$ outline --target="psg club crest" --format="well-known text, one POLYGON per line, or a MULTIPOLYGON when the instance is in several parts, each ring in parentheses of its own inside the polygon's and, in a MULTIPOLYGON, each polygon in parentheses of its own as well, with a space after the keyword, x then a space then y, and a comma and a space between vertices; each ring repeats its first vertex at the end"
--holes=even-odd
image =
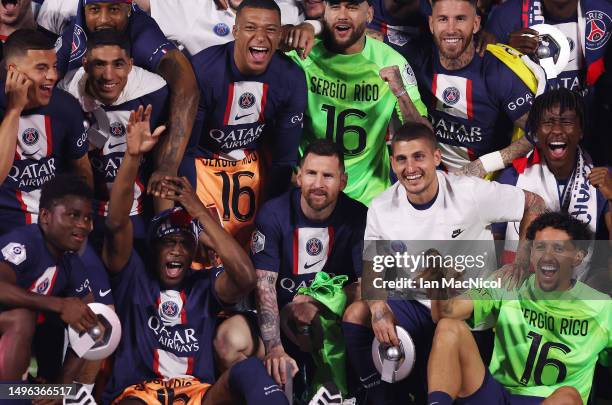
POLYGON ((36 293, 40 294, 44 294, 49 286, 49 279, 47 278, 39 284, 38 285, 36 288, 36 293))
POLYGON ((243 109, 247 109, 251 107, 255 104, 255 97, 252 93, 248 92, 245 92, 240 96, 239 101, 239 106, 243 109))
POLYGON ((226 36, 230 33, 230 29, 228 25, 222 22, 217 24, 213 27, 213 32, 217 35, 222 37, 226 36))
POLYGON ((317 238, 312 238, 307 241, 306 246, 306 252, 311 256, 318 256, 321 252, 323 249, 323 245, 321 241, 317 238))
POLYGON ((119 122, 114 122, 110 124, 110 132, 113 137, 115 137, 119 138, 124 136, 126 132, 125 128, 123 124, 119 122))
POLYGON ((595 50, 601 48, 606 45, 612 33, 607 28, 612 27, 612 19, 604 12, 595 10, 586 13, 586 27, 585 25, 586 48, 590 50, 595 50))
POLYGON ((77 60, 80 62, 80 60, 86 52, 86 45, 87 37, 81 26, 75 24, 72 39, 71 49, 70 62, 77 60))
POLYGON ((173 318, 177 316, 179 311, 178 305, 173 301, 164 301, 161 306, 161 310, 163 314, 164 315, 169 318, 173 318))
POLYGON ((28 128, 23 132, 22 136, 22 140, 27 146, 31 146, 35 144, 39 140, 40 136, 38 132, 35 128, 28 128))
POLYGON ((455 105, 460 99, 460 94, 459 90, 455 87, 447 87, 443 92, 443 101, 448 105, 455 105))

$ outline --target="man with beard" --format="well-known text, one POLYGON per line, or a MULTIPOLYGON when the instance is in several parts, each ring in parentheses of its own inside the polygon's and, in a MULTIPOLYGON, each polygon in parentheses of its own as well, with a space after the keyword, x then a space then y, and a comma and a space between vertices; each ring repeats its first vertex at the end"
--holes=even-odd
POLYGON ((477 14, 476 0, 434 0, 432 14, 429 18, 429 27, 433 35, 435 45, 425 44, 413 61, 419 84, 426 105, 431 106, 429 113, 442 153, 442 162, 450 171, 463 168, 463 172, 483 176, 488 172, 502 169, 515 158, 522 156, 532 148, 531 142, 522 138, 510 145, 512 126, 524 128, 533 93, 521 79, 507 66, 489 51, 482 56, 476 52, 474 36, 480 28, 480 18, 477 14))
POLYGON ((189 147, 181 166, 181 173, 190 179, 203 203, 214 211, 225 229, 246 247, 249 241, 256 212, 266 195, 277 196, 288 189, 293 168, 296 164, 304 111, 306 107, 306 85, 303 72, 283 54, 277 52, 281 31, 279 6, 272 0, 243 0, 238 9, 233 34, 236 39, 229 43, 208 48, 193 57, 192 61, 201 93, 200 104, 189 147), (269 162, 265 152, 269 152, 269 162))
POLYGON ((455 404, 491 404, 516 405, 539 404, 548 405, 589 403, 595 365, 604 355, 612 350, 612 309, 610 297, 573 278, 574 269, 584 258, 591 235, 586 224, 565 213, 546 213, 535 219, 527 230, 527 238, 532 244, 529 260, 534 271, 518 289, 494 288, 471 289, 462 297, 431 299, 432 315, 437 324, 428 366, 428 404, 448 405, 455 404), (492 362, 488 367, 484 364, 468 327, 477 325, 488 317, 493 317, 497 326, 492 362))
POLYGON ((342 153, 337 145, 328 140, 316 140, 308 145, 303 155, 297 176, 298 187, 268 202, 262 208, 256 219, 256 230, 253 235, 251 249, 258 280, 256 294, 259 324, 266 352, 265 365, 278 384, 285 384, 287 365, 291 363, 294 375, 298 368, 296 362, 303 364, 311 359, 310 354, 302 352, 285 334, 281 334, 279 314, 287 305, 292 306, 290 320, 296 322, 298 328, 307 328, 318 313, 318 303, 311 298, 296 292, 301 287, 307 287, 319 272, 324 271, 335 275, 344 274, 349 277, 348 291, 358 286, 354 283, 361 275, 361 254, 366 213, 366 207, 343 193, 347 180, 342 153))
POLYGON ((317 39, 311 51, 304 60, 296 51, 291 53, 292 59, 301 66, 306 74, 308 89, 308 107, 305 118, 305 128, 301 146, 305 147, 315 139, 330 139, 336 142, 343 152, 348 176, 348 183, 345 191, 350 197, 368 205, 372 199, 390 185, 389 175, 388 152, 386 143, 389 124, 394 116, 403 121, 421 121, 426 109, 421 101, 412 69, 403 57, 387 45, 365 36, 366 23, 372 20, 373 10, 367 2, 362 0, 342 1, 332 0, 326 2, 324 21, 323 40, 317 39))
MULTIPOLYGON (((580 95, 564 88, 551 90, 536 98, 529 114, 528 123, 535 133, 537 141, 536 149, 526 157, 515 160, 512 166, 504 170, 498 179, 500 183, 515 185, 523 189, 537 193, 543 197, 549 210, 559 212, 566 212, 587 224, 592 234, 604 239, 612 239, 612 213, 609 208, 612 198, 612 177, 608 167, 594 167, 588 153, 578 145, 583 137, 585 125, 585 116, 584 101, 580 95)), ((494 227, 494 232, 505 235, 505 261, 512 262, 518 238, 516 222, 494 227)), ((576 277, 582 280, 588 267, 589 255, 577 269, 576 277)))
POLYGON ((448 174, 436 169, 441 160, 441 152, 431 129, 421 124, 406 124, 397 131, 392 140, 392 168, 399 181, 374 199, 368 211, 365 235, 364 261, 362 279, 363 295, 368 294, 367 300, 355 302, 345 310, 343 328, 349 358, 372 403, 386 405, 405 403, 405 390, 414 394, 416 403, 424 403, 427 359, 435 326, 431 317, 429 299, 412 296, 410 300, 402 296, 382 299, 372 293, 376 288, 372 264, 376 255, 393 255, 400 251, 415 255, 430 247, 430 243, 423 244, 418 241, 471 241, 481 241, 486 247, 493 242, 490 225, 509 217, 521 222, 522 237, 528 224, 544 210, 544 203, 538 195, 515 187, 466 176, 448 174), (415 345, 416 358, 413 370, 406 380, 393 384, 382 381, 373 361, 371 353, 372 338, 376 337, 381 344, 399 346, 395 325, 401 326, 409 333, 415 345), (395 394, 403 390, 404 394, 400 397, 395 394))

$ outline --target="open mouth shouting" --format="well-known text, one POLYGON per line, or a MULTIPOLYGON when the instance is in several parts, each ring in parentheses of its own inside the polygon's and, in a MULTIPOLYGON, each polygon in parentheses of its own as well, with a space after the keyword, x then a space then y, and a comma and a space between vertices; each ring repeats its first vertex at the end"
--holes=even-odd
POLYGON ((167 277, 171 279, 175 279, 179 277, 182 273, 184 270, 184 266, 183 262, 177 261, 169 261, 164 264, 166 265, 165 266, 164 271, 167 277))
POLYGON ((337 38, 340 38, 344 39, 349 37, 351 33, 352 29, 352 25, 345 23, 339 23, 334 25, 334 33, 337 38))
POLYGON ((2 5, 5 10, 9 13, 15 12, 19 6, 21 1, 17 0, 2 0, 2 5))
POLYGON ((555 140, 553 141, 549 141, 546 145, 549 151, 551 156, 555 159, 563 159, 567 155, 568 147, 568 142, 561 140, 555 140))
POLYGON ((556 275, 558 273, 559 269, 557 265, 552 263, 548 263, 540 265, 539 270, 542 276, 543 280, 551 281, 556 275))
POLYGON ((45 84, 38 86, 39 92, 43 98, 50 98, 52 93, 53 85, 51 84, 45 84))
POLYGON ((270 48, 266 47, 258 46, 250 46, 248 49, 252 60, 257 63, 261 63, 265 62, 270 52, 270 48))

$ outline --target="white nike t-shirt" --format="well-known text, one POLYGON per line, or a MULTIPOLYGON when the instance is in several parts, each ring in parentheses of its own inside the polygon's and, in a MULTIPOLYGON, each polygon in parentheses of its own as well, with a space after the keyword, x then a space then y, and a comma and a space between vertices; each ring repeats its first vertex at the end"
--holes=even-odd
MULTIPOLYGON (((213 0, 150 0, 150 12, 166 36, 171 40, 183 45, 189 54, 193 55, 211 46, 223 44, 233 40, 232 29, 235 22, 235 14, 231 9, 225 10, 218 10, 213 0)), ((303 20, 299 13, 295 0, 276 0, 281 10, 281 24, 298 24, 303 20)))
POLYGON ((417 210, 407 199, 405 188, 398 182, 374 199, 369 207, 364 240, 493 240, 490 225, 496 222, 521 221, 524 208, 524 193, 522 189, 473 177, 450 175, 438 170, 439 192, 432 206, 424 210, 417 210))

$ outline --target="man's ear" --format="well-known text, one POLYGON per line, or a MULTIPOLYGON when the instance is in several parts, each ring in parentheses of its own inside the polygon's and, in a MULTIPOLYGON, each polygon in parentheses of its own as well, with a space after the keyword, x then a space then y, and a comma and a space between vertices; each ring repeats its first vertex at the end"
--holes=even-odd
POLYGON ((39 211, 39 215, 38 222, 42 225, 47 225, 49 221, 50 213, 50 211, 49 210, 45 208, 41 208, 39 211))
POLYGON ((579 266, 582 262, 583 260, 586 256, 588 252, 587 251, 582 249, 578 249, 576 253, 574 258, 573 265, 575 267, 579 266))

